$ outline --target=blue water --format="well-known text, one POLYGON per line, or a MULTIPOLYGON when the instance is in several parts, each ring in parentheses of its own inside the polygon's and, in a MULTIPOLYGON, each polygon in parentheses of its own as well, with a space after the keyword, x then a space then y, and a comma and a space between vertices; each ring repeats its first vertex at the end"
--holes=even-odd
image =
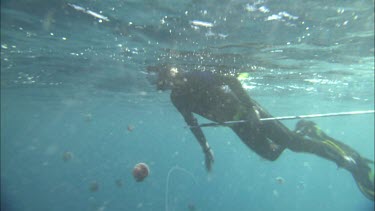
MULTIPOLYGON (((249 94, 275 116, 323 113, 374 109, 374 2, 370 0, 355 1, 239 0, 235 1, 109 0, 103 1, 23 0, 1 0, 1 210, 11 211, 26 210, 96 210, 100 211, 139 210, 208 210, 227 211, 231 210, 332 211, 374 210, 374 203, 363 196, 357 187, 350 173, 331 162, 310 154, 299 154, 286 150, 277 161, 271 162, 263 160, 248 148, 228 128, 205 128, 204 131, 215 155, 215 162, 211 174, 205 171, 201 149, 179 114, 170 102, 168 92, 157 92, 148 82, 144 72, 147 65, 174 64, 192 70, 216 70, 224 72, 249 72, 251 77, 243 83, 249 94), (136 182, 132 176, 132 168, 139 162, 148 163, 151 174, 142 182, 136 182), (62 159, 66 151, 73 156, 69 159, 62 159), (281 185, 275 180, 281 176, 285 181, 281 185), (93 183, 99 187, 97 191, 90 190, 93 183), (90 10, 80 10, 77 6, 90 10), (116 185, 119 180, 123 186, 116 185)), ((351 146, 366 158, 374 159, 374 114, 313 119, 326 133, 351 146)), ((293 130, 296 121, 292 120, 283 122, 293 130)), ((208 120, 198 118, 202 123, 208 120)))

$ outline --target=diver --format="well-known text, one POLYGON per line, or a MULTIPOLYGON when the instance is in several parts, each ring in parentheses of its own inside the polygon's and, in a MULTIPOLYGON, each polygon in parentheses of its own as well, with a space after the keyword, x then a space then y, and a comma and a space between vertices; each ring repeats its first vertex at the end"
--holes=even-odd
POLYGON ((291 131, 278 120, 270 121, 260 121, 261 118, 271 118, 272 116, 261 106, 247 94, 239 80, 235 76, 215 73, 207 71, 192 71, 188 72, 169 65, 162 65, 158 66, 147 66, 149 76, 155 76, 153 83, 156 84, 157 91, 171 90, 171 100, 173 104, 181 114, 200 145, 205 156, 205 164, 207 171, 211 171, 214 160, 213 150, 210 147, 201 128, 198 125, 197 119, 193 116, 196 114, 215 122, 220 123, 231 121, 247 120, 240 123, 228 125, 247 146, 263 158, 272 161, 276 160, 286 148, 292 151, 297 152, 311 153, 332 161, 340 167, 347 169, 352 175, 362 193, 369 199, 374 200, 374 179, 373 162, 365 158, 348 146, 328 136, 311 121, 302 120, 298 122, 294 131, 291 131))

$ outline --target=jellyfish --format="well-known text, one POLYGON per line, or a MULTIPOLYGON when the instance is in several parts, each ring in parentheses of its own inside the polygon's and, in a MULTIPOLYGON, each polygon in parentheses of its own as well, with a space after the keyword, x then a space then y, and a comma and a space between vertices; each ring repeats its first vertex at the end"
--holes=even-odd
POLYGON ((147 164, 143 163, 140 163, 136 164, 133 170, 133 175, 136 181, 139 182, 143 181, 149 174, 150 170, 149 172, 149 166, 148 168, 147 164))

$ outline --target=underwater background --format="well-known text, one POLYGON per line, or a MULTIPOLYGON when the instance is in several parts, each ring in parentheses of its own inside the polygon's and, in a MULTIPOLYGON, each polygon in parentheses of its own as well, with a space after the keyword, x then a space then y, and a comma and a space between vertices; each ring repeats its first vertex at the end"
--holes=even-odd
MULTIPOLYGON (((147 80, 146 67, 150 65, 171 64, 191 70, 233 73, 248 72, 250 77, 243 84, 249 94, 274 116, 299 115, 374 109, 374 0, 349 1, 345 0, 285 0, 206 0, 101 0, 1 0, 1 211, 80 210, 116 211, 125 210, 188 210, 207 211, 248 210, 313 211, 318 210, 365 211, 374 209, 374 202, 363 196, 350 173, 337 167, 335 163, 309 154, 295 153, 287 150, 274 162, 264 160, 247 148, 231 130, 224 127, 204 128, 207 139, 214 152, 215 162, 211 173, 205 172, 203 153, 181 116, 170 102, 169 92, 158 92, 147 80), (143 182, 136 182, 132 175, 133 167, 140 162, 147 163, 151 173, 143 182)), ((349 145, 369 159, 374 160, 374 114, 312 119, 329 135, 349 145)), ((297 119, 282 122, 293 129, 297 119)), ((198 117, 201 124, 209 121, 198 117)))

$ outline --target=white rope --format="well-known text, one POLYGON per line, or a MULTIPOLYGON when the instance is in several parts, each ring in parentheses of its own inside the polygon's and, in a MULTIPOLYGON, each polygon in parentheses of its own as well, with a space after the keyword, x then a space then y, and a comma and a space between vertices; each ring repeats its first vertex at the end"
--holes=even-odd
POLYGON ((311 114, 307 115, 291 116, 274 117, 268 118, 261 118, 260 121, 264 121, 279 120, 285 120, 298 119, 311 118, 326 117, 341 116, 352 115, 367 114, 374 113, 375 111, 373 110, 369 110, 365 111, 360 111, 342 112, 335 113, 317 114, 311 114))
POLYGON ((166 185, 165 200, 165 211, 169 211, 169 202, 168 198, 169 194, 169 186, 170 176, 172 172, 176 171, 180 171, 185 173, 189 175, 194 181, 194 183, 197 183, 195 178, 193 174, 187 170, 178 166, 173 166, 175 167, 170 168, 167 175, 166 181, 166 185))
MULTIPOLYGON (((363 111, 359 111, 341 112, 334 113, 318 114, 299 115, 297 116, 284 116, 278 117, 262 118, 258 120, 262 121, 267 121, 284 120, 303 119, 312 118, 327 117, 342 116, 355 115, 368 114, 375 113, 375 110, 367 110, 363 111)), ((228 125, 244 123, 248 122, 250 120, 239 120, 237 121, 228 121, 220 123, 206 123, 195 126, 190 126, 189 128, 207 127, 228 126, 228 125)))

